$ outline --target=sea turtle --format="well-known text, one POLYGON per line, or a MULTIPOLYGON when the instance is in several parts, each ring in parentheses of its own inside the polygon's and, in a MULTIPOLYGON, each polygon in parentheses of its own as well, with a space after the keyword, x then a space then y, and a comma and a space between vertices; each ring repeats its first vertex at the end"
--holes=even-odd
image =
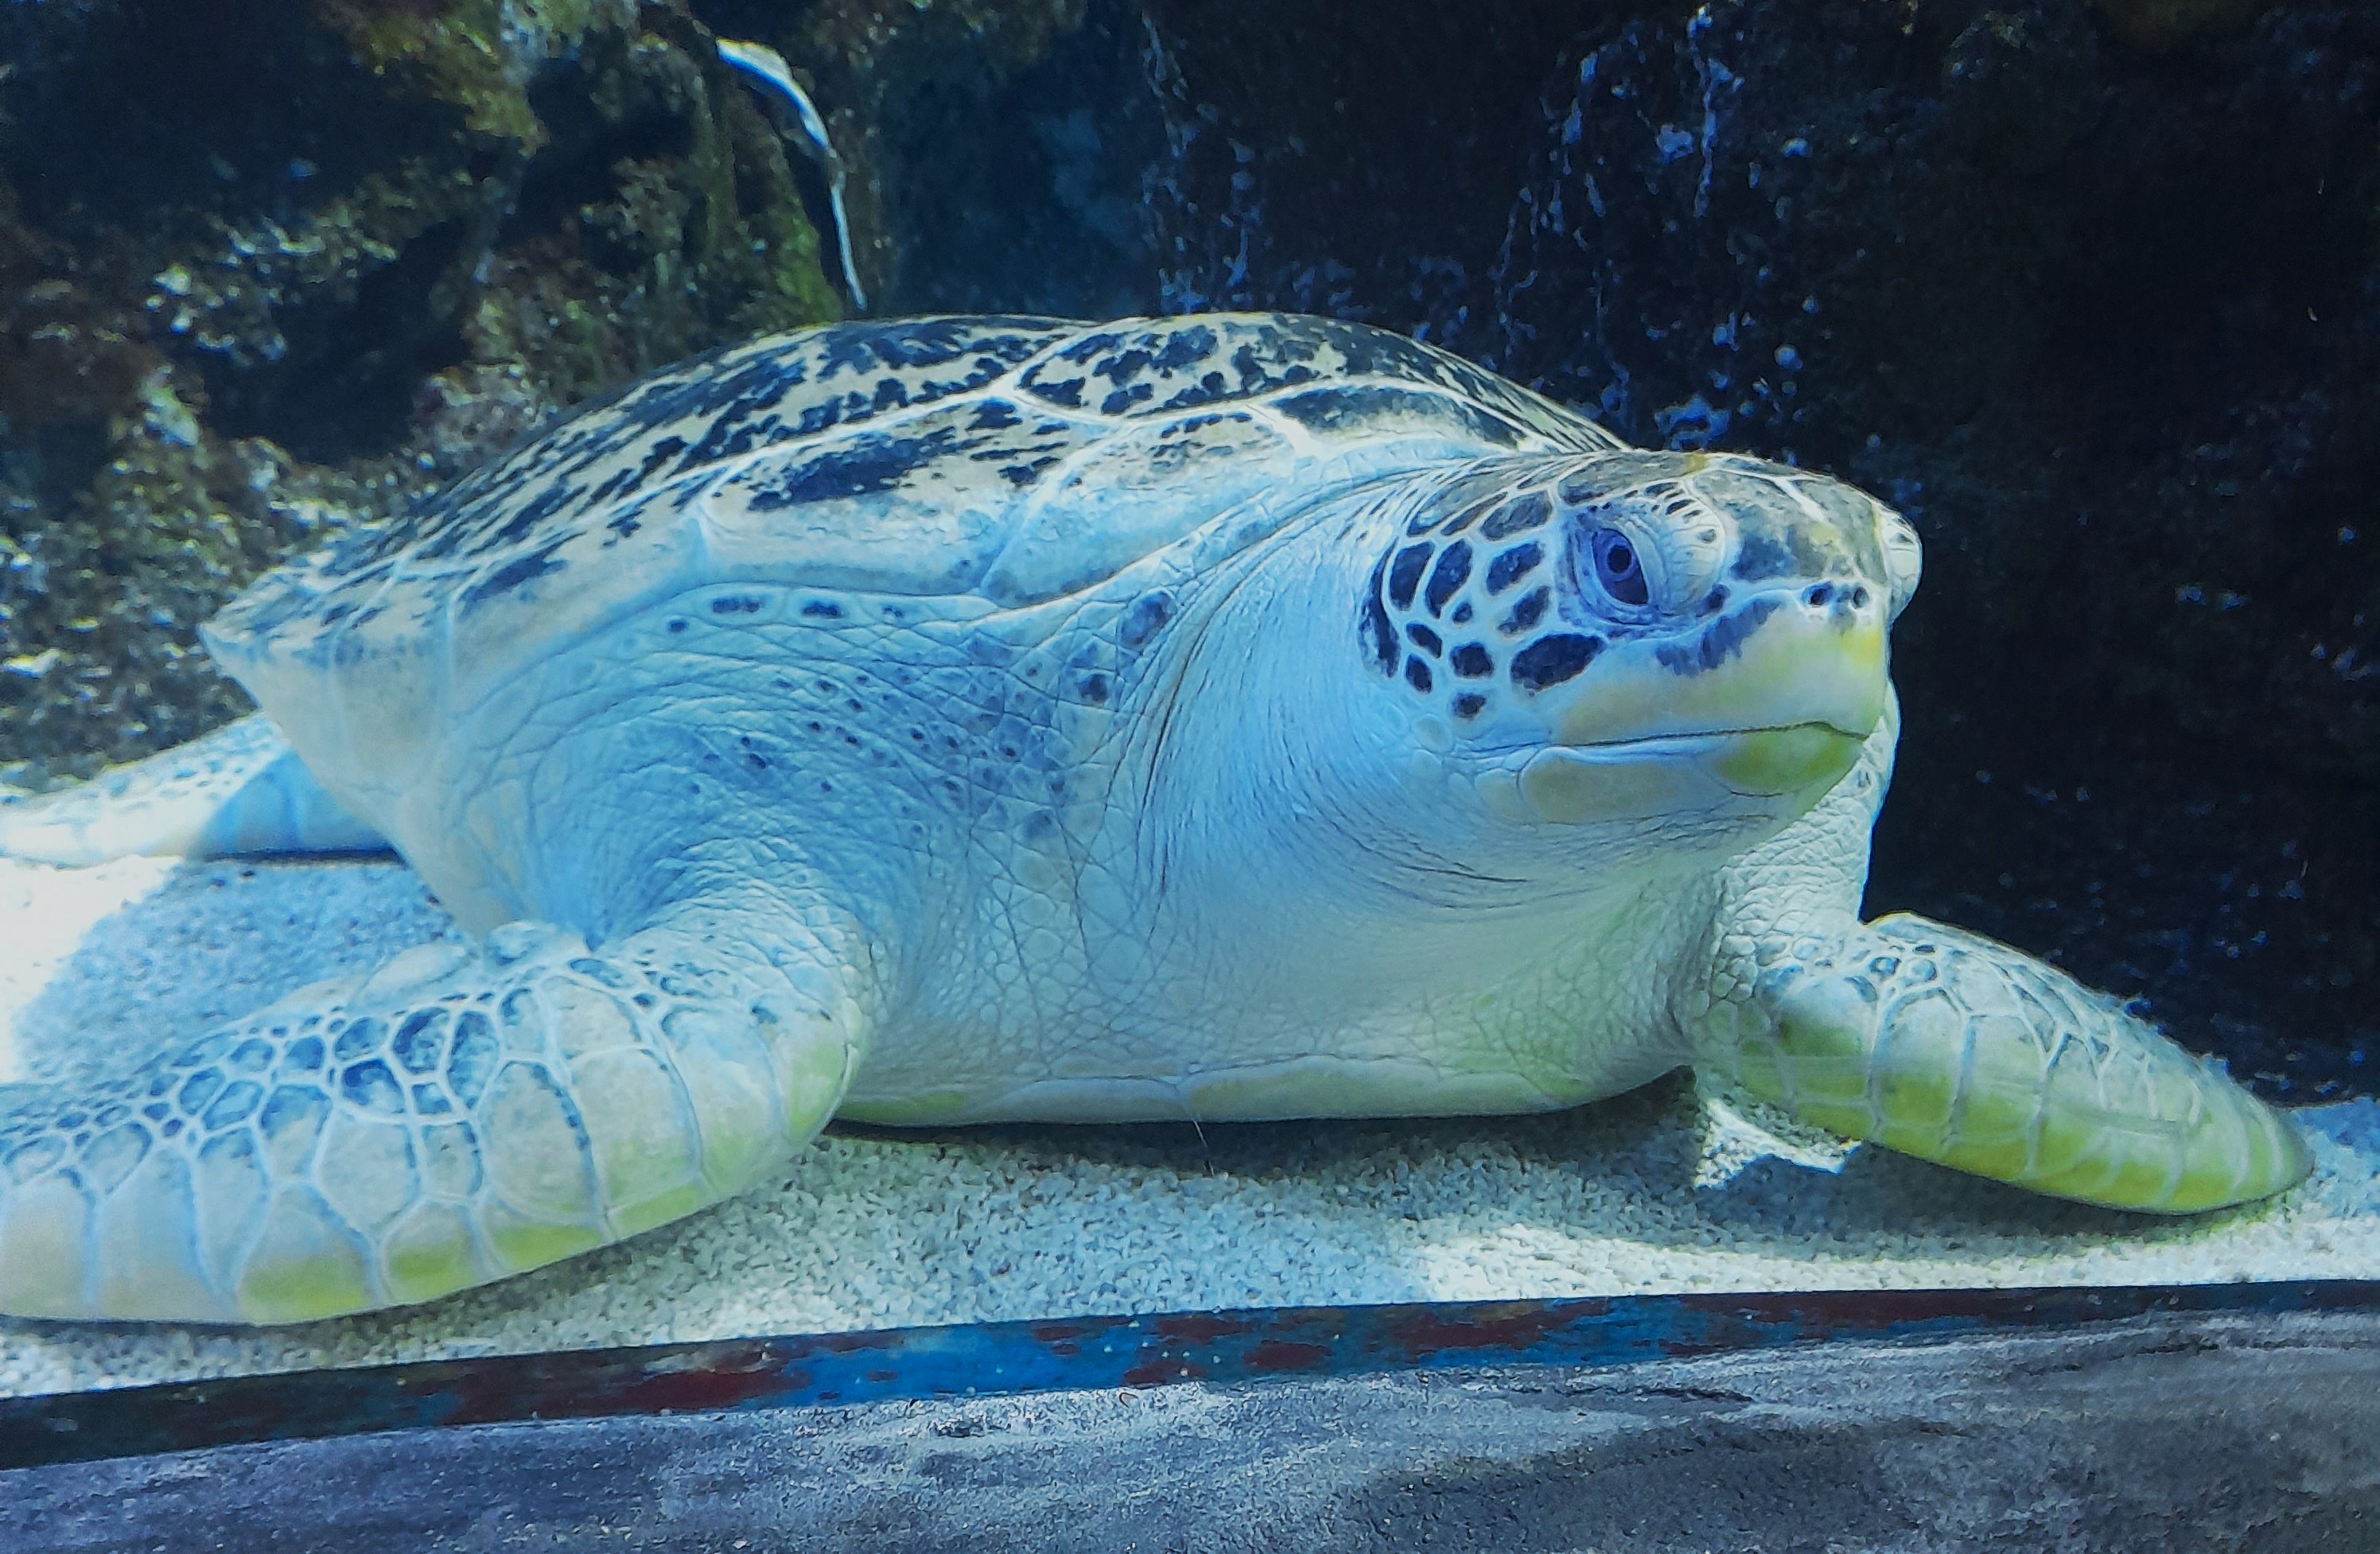
POLYGON ((480 946, 431 945, 133 1060, 104 1089, 15 1088, 0 1099, 0 1312, 45 1317, 285 1321, 424 1300, 620 1239, 738 1192, 837 1115, 883 1124, 1495 1113, 1566 1107, 1697 1064, 1805 1123, 2040 1191, 2143 1210, 2191 1211, 2276 1193, 2309 1170, 2291 1125, 2106 997, 2008 946, 1912 916, 1859 920, 1868 842, 1897 736, 1886 636, 1920 573, 1913 530, 1877 501, 1826 476, 1740 455, 1635 450, 1581 417, 1439 350, 1368 326, 1252 314, 1087 324, 1010 316, 842 324, 757 340, 647 379, 463 481, 408 521, 351 535, 265 577, 212 623, 206 642, 263 712, 82 788, 0 811, 0 850, 30 858, 395 846, 480 946))

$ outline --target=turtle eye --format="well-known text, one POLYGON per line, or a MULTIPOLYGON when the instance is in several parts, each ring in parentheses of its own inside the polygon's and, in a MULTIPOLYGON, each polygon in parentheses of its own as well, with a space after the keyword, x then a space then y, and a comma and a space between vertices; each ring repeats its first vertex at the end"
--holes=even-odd
POLYGON ((1612 599, 1625 605, 1643 606, 1649 601, 1648 585, 1636 550, 1626 537, 1615 529, 1602 528, 1595 532, 1591 547, 1597 581, 1612 599))

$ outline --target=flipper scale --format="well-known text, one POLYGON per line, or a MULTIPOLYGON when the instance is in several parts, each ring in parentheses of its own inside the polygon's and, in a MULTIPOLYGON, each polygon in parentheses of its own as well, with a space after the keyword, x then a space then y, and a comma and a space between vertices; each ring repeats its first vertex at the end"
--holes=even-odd
POLYGON ((31 1085, 0 1092, 0 1312, 23 1317, 285 1322, 422 1301, 618 1240, 736 1193, 824 1125, 846 1085, 858 1041, 856 1004, 817 993, 841 985, 840 966, 815 942, 809 965, 782 943, 771 957, 744 954, 686 921, 663 921, 601 951, 551 924, 507 924, 479 952, 442 944, 409 952, 371 976, 320 983, 156 1057, 93 1091, 31 1085))
POLYGON ((196 740, 114 769, 72 788, 0 805, 0 856, 78 868, 130 856, 206 857, 279 853, 329 853, 383 850, 388 844, 322 789, 270 721, 260 713, 241 719, 196 740))
POLYGON ((2265 1197, 2295 1184, 2310 1172, 2311 1153, 2290 1124, 2211 1064, 2192 1057, 2112 999, 2087 989, 2061 971, 1985 938, 1912 916, 1894 916, 1802 947, 1759 971, 1753 994, 1767 1021, 1741 1041, 1738 1075, 1749 1090, 1808 1123, 1965 1171, 2088 1203, 2156 1212, 2192 1212, 2265 1197))

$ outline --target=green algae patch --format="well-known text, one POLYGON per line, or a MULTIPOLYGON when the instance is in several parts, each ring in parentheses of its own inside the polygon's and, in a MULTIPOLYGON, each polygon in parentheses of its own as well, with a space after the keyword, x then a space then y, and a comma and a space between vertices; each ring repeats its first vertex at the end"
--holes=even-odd
POLYGON ((361 62, 377 74, 393 74, 416 83, 418 93, 458 108, 466 127, 477 133, 515 142, 526 153, 544 145, 547 133, 528 100, 528 88, 540 65, 577 47, 597 25, 629 26, 636 9, 632 0, 457 0, 424 5, 376 0, 322 0, 317 11, 324 23, 347 37, 361 62))
POLYGON ((2203 37, 2240 30, 2252 24, 2257 18, 2275 7, 2276 0, 2094 0, 2112 32, 2128 43, 2153 50, 2171 49, 2203 37))
POLYGON ((49 126, 172 123, 170 144, 78 151, 105 135, 57 127, 38 159, 0 169, 0 783, 38 789, 199 735, 249 706, 197 646, 197 626, 265 568, 350 528, 389 517, 582 400, 725 341, 835 318, 842 311, 783 137, 683 5, 603 0, 328 0, 224 11, 205 32, 152 0, 123 0, 109 24, 135 38, 170 21, 229 86, 179 95, 178 77, 128 80, 106 47, 78 57, 71 28, 34 71, 0 79, 0 115, 49 126), (59 157, 85 153, 75 190, 61 193, 59 157))
POLYGON ((55 514, 22 492, 0 509, 0 729, 6 729, 7 779, 38 786, 182 740, 248 710, 247 698, 216 672, 195 642, 193 628, 285 552, 388 507, 390 485, 297 463, 269 441, 216 437, 198 419, 203 397, 164 366, 141 382, 103 429, 97 467, 55 514))

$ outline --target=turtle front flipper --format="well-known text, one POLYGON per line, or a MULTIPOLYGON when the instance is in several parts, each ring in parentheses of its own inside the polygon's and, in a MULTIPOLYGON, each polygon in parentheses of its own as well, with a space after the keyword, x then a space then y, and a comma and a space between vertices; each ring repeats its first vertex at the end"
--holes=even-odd
POLYGON ((2004 944, 1912 916, 1895 916, 1814 942, 1756 972, 1750 992, 1764 1019, 1737 1043, 1738 1077, 1746 1089, 1807 1123, 1917 1157, 2058 1196, 2129 1209, 2179 1213, 2232 1205, 2281 1192, 2308 1175, 2312 1157, 2292 1125, 2207 1062, 2192 1057, 2110 998, 2004 944))
POLYGON ((834 1111, 856 1062, 861 1025, 845 965, 821 938, 777 917, 767 952, 723 934, 734 915, 678 915, 598 951, 552 925, 517 923, 496 929, 483 953, 446 944, 408 951, 370 977, 320 984, 153 1059, 105 1090, 0 1089, 0 1313, 27 1317, 282 1323, 422 1301, 617 1241, 736 1193, 816 1133, 834 1111))
POLYGON ((252 714, 191 742, 110 771, 79 786, 0 806, 0 856, 68 866, 84 866, 128 856, 209 857, 254 854, 383 851, 388 844, 322 789, 263 714, 252 714))

